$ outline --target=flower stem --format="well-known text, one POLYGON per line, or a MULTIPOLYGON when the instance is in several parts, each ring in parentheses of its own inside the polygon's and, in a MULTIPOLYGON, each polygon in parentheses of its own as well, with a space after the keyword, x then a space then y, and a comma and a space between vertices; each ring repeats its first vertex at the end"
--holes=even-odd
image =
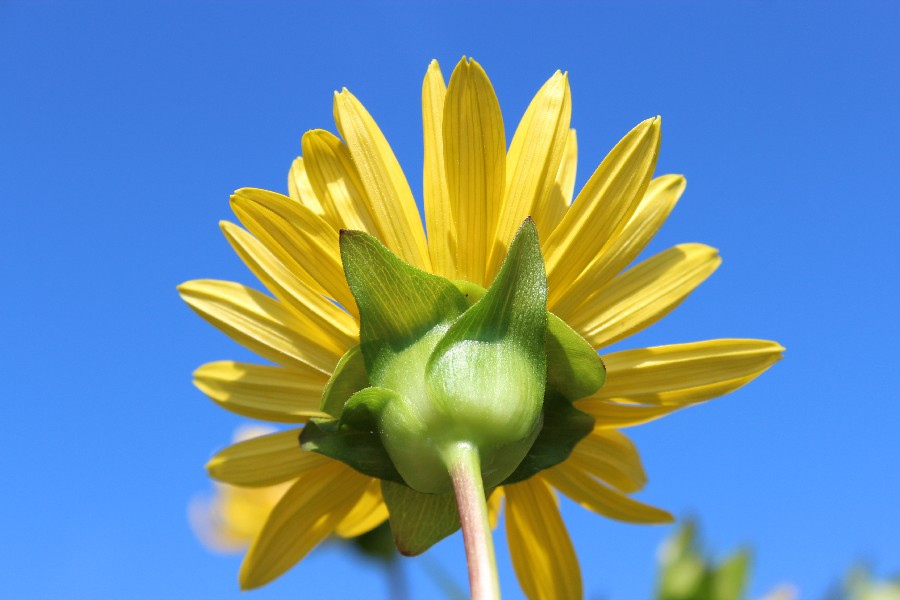
POLYGON ((444 459, 450 474, 457 502, 464 541, 472 600, 499 600, 500 592, 493 543, 481 473, 479 453, 477 447, 463 441, 444 451, 444 459))

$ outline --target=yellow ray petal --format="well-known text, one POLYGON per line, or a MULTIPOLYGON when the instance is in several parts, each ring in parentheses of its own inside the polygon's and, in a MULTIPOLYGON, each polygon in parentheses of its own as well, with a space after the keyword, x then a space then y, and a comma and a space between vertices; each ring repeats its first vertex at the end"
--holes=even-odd
POLYGON ((239 415, 262 420, 287 423, 303 423, 312 417, 327 418, 328 415, 319 411, 322 392, 328 380, 328 376, 308 366, 290 369, 271 366, 256 365, 231 361, 219 361, 202 365, 193 373, 193 382, 203 392, 219 405, 239 415))
POLYGON ((586 508, 613 519, 626 522, 647 524, 672 522, 674 518, 664 510, 642 503, 604 485, 577 467, 566 462, 540 473, 547 481, 561 492, 586 508))
POLYGON ((313 130, 305 133, 302 139, 302 149, 311 186, 324 207, 324 217, 333 227, 364 231, 378 237, 382 236, 370 212, 369 203, 348 149, 336 136, 325 130, 313 130))
POLYGON ((598 428, 579 442, 567 460, 575 466, 626 493, 633 493, 643 488, 647 480, 637 449, 625 435, 615 430, 604 430, 598 428))
POLYGON ((559 224, 572 202, 575 183, 577 163, 577 141, 575 129, 570 129, 567 136, 564 151, 551 193, 547 201, 535 209, 536 213, 540 214, 540 222, 543 229, 538 231, 545 240, 559 224))
POLYGON ((781 358, 784 348, 775 342, 749 339, 721 339, 631 350, 604 355, 604 362, 607 368, 607 378, 603 388, 593 395, 592 399, 618 399, 647 404, 683 404, 702 401, 734 390, 758 376, 781 358))
POLYGON ((420 217, 411 190, 396 158, 378 126, 362 105, 347 89, 334 96, 334 115, 337 126, 350 152, 370 204, 371 213, 381 234, 381 241, 405 261, 423 270, 430 270, 430 263, 425 236, 420 217))
POLYGON ((242 564, 239 579, 242 590, 257 588, 273 580, 288 570, 331 533, 353 508, 369 484, 369 478, 362 476, 337 461, 331 461, 325 465, 302 474, 274 508, 262 531, 251 546, 242 564))
POLYGON ((559 512, 553 492, 540 477, 535 477, 524 482, 504 487, 507 507, 506 526, 509 549, 516 575, 525 594, 530 599, 582 599, 582 583, 578 560, 559 512))
POLYGON ((578 402, 577 408, 595 418, 595 427, 601 429, 613 429, 629 427, 643 424, 657 419, 679 410, 681 406, 669 406, 622 404, 610 400, 589 399, 578 402))
POLYGON ((442 126, 448 194, 457 226, 457 255, 456 262, 458 277, 486 287, 489 282, 485 275, 505 186, 506 149, 502 116, 497 98, 485 72, 477 62, 464 57, 453 71, 446 94, 442 126))
POLYGON ((325 211, 319 199, 316 195, 310 183, 303 158, 299 157, 294 160, 289 171, 288 182, 289 197, 299 202, 318 216, 324 217, 325 211))
POLYGON ((626 135, 605 158, 579 194, 556 229, 549 235, 543 247, 548 279, 548 303, 554 303, 590 263, 605 244, 621 230, 636 208, 648 185, 656 163, 660 139, 660 118, 656 117, 642 122, 626 135))
POLYGON ((344 275, 340 255, 338 231, 321 218, 302 206, 279 194, 262 190, 246 188, 237 191, 232 197, 233 210, 248 230, 296 276, 310 286, 336 301, 353 314, 357 315, 357 308, 344 275))
POLYGON ((388 518, 388 511, 381 492, 381 485, 379 480, 373 478, 357 503, 346 517, 336 526, 335 533, 341 537, 348 538, 359 536, 375 528, 388 518))
POLYGON ((665 175, 652 180, 643 198, 634 213, 620 233, 606 244, 597 256, 550 308, 553 312, 565 320, 580 312, 582 305, 598 294, 602 288, 639 255, 659 229, 674 207, 686 185, 683 177, 678 175, 665 175))
POLYGON ((425 217, 428 236, 428 245, 434 274, 456 280, 456 227, 448 193, 444 160, 444 145, 442 127, 446 86, 437 61, 433 60, 430 64, 423 82, 422 97, 423 130, 424 138, 424 160, 423 183, 425 217))
POLYGON ((722 263, 716 249, 700 244, 682 244, 669 249, 643 262, 616 278, 599 293, 583 305, 581 312, 570 321, 570 325, 584 337, 595 348, 603 348, 656 322, 674 309, 722 263))
POLYGON ((571 97, 567 75, 557 71, 539 90, 528 107, 513 137, 507 157, 506 191, 499 216, 487 274, 487 281, 492 279, 506 255, 506 250, 519 227, 527 216, 533 216, 541 239, 545 241, 552 228, 545 220, 544 208, 551 197, 566 145, 571 115, 571 97))
POLYGON ((301 322, 277 301, 259 292, 233 282, 210 280, 194 280, 181 285, 178 289, 183 300, 202 317, 233 339, 263 357, 285 366, 303 369, 307 365, 329 375, 342 354, 334 349, 331 341, 307 337, 301 322))
POLYGON ((358 325, 350 315, 335 305, 292 273, 260 242, 246 231, 231 223, 222 220, 220 226, 232 247, 254 274, 303 324, 302 330, 325 343, 329 341, 336 351, 343 353, 358 342, 358 325))
POLYGON ((269 486, 294 479, 302 473, 334 461, 324 456, 313 452, 307 452, 300 449, 299 438, 302 429, 295 429, 249 439, 232 445, 219 452, 205 465, 210 476, 222 482, 245 487, 260 487, 269 486))
POLYGON ((488 515, 491 528, 494 529, 497 527, 502 509, 504 495, 502 487, 497 487, 491 494, 487 501, 488 515))

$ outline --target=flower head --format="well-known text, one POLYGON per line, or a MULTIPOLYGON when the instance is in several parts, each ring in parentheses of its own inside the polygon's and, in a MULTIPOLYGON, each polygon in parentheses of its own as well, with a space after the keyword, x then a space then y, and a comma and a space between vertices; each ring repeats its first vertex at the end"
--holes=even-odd
MULTIPOLYGON (((458 521, 436 522, 424 538, 403 507, 405 502, 432 502, 428 512, 442 511, 441 479, 429 476, 429 451, 417 426, 431 438, 442 422, 456 424, 436 437, 469 435, 483 441, 482 454, 501 448, 483 469, 493 508, 505 497, 506 529, 515 570, 529 598, 581 597, 580 569, 555 501, 556 490, 605 517, 637 523, 668 522, 670 514, 629 497, 647 482, 636 448, 620 430, 736 390, 780 359, 782 347, 764 340, 724 339, 607 353, 602 349, 654 323, 673 309, 720 265, 716 250, 700 244, 682 244, 626 269, 655 234, 685 189, 681 175, 653 177, 660 140, 659 117, 637 124, 606 156, 573 202, 577 138, 570 127, 571 101, 567 75, 557 72, 537 91, 507 148, 500 106, 485 72, 475 61, 461 60, 446 86, 436 61, 429 66, 423 86, 425 232, 409 185, 383 134, 359 101, 345 89, 334 97, 338 136, 322 130, 307 131, 289 176, 289 196, 256 189, 237 190, 231 206, 246 229, 222 223, 227 240, 275 298, 236 283, 205 280, 182 284, 181 296, 204 318, 278 367, 217 361, 195 371, 196 385, 221 406, 244 416, 302 426, 231 446, 214 457, 207 468, 215 479, 241 486, 266 486, 294 480, 252 545, 240 573, 244 588, 261 586, 290 568, 331 532, 371 530, 389 516, 400 550, 416 554, 459 527, 458 521), (456 413, 483 389, 516 402, 474 419, 456 413), (499 364, 510 372, 498 379, 499 364)), ((469 411, 486 410, 483 402, 470 402, 469 411)))

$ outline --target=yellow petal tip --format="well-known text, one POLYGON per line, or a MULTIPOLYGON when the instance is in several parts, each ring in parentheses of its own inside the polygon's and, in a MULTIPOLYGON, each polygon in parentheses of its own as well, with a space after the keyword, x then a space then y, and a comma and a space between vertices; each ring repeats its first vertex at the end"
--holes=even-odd
POLYGON ((208 474, 211 478, 218 479, 216 472, 219 466, 222 462, 221 457, 215 456, 206 463, 204 467, 208 474))
POLYGON ((259 588, 269 583, 272 578, 265 578, 260 576, 250 568, 243 568, 247 563, 246 558, 239 573, 239 587, 242 592, 251 591, 259 588))
POLYGON ((240 569, 238 579, 239 587, 242 592, 255 589, 264 584, 251 575, 251 569, 247 566, 248 562, 246 558, 240 569))
POLYGON ((190 295, 194 290, 195 284, 197 280, 192 280, 190 281, 184 282, 176 286, 176 289, 180 296, 184 299, 185 295, 190 295))
POLYGON ((234 191, 230 197, 232 202, 240 198, 250 198, 253 194, 256 188, 244 187, 238 189, 234 191))

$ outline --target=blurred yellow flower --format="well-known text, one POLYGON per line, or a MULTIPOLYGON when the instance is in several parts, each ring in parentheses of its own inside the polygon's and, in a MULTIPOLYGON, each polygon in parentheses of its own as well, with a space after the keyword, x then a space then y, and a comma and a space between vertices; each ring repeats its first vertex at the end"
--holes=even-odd
MULTIPOLYGON (((720 265, 717 250, 697 243, 676 245, 626 270, 648 244, 682 194, 686 181, 678 174, 653 178, 660 141, 659 117, 637 124, 608 154, 573 201, 577 148, 575 132, 570 127, 571 99, 567 74, 557 72, 540 88, 517 127, 508 150, 500 107, 490 82, 478 62, 462 60, 447 86, 436 61, 428 67, 423 86, 425 233, 410 187, 384 136, 362 104, 346 89, 334 96, 334 113, 340 138, 324 130, 309 131, 302 137, 302 153, 289 170, 289 196, 257 189, 240 189, 232 196, 232 208, 247 230, 225 221, 220 226, 234 249, 275 298, 230 281, 196 280, 179 286, 183 299, 204 318, 243 345, 279 366, 265 366, 227 361, 205 364, 195 372, 195 385, 224 408, 251 418, 301 425, 320 413, 320 396, 339 359, 359 341, 358 312, 342 269, 338 231, 351 228, 372 234, 407 263, 440 276, 486 287, 496 274, 516 229, 529 214, 537 225, 548 283, 547 307, 599 351, 665 317, 720 265)), ((722 339, 602 354, 608 372, 605 387, 574 405, 595 419, 594 430, 580 441, 567 460, 520 483, 501 487, 491 497, 494 506, 505 497, 506 528, 512 560, 522 588, 529 598, 577 598, 583 596, 578 561, 557 507, 556 489, 586 508, 611 518, 636 523, 670 522, 669 513, 628 497, 645 486, 646 477, 636 448, 619 429, 638 425, 740 388, 780 359, 783 348, 770 340, 722 339)), ((347 536, 373 528, 388 517, 378 481, 325 456, 298 450, 299 428, 235 444, 215 456, 207 467, 213 478, 236 485, 265 487, 294 480, 251 546, 239 575, 243 589, 261 586, 282 574, 333 531, 347 536)))
MULTIPOLYGON (((195 533, 205 546, 212 550, 229 553, 245 551, 261 530, 272 509, 281 498, 291 484, 285 483, 268 487, 244 488, 214 481, 214 493, 210 496, 196 496, 189 505, 189 519, 195 533)), ((239 428, 233 436, 233 442, 237 443, 254 438, 275 433, 275 429, 270 427, 246 425, 239 428)))

